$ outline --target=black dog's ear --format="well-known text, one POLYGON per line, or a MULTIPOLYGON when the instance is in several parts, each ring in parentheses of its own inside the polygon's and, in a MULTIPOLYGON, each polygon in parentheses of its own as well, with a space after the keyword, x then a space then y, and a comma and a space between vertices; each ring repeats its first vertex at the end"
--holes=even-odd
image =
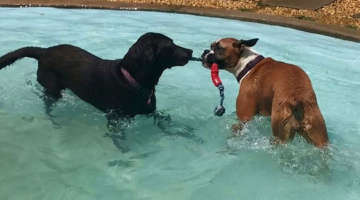
POLYGON ((255 45, 259 39, 257 38, 253 39, 247 40, 238 40, 235 44, 234 42, 234 47, 240 48, 242 45, 249 47, 251 47, 255 45))
POLYGON ((155 60, 154 56, 155 56, 153 47, 151 45, 149 42, 150 41, 144 41, 140 40, 141 38, 138 41, 132 45, 127 53, 124 58, 125 59, 129 59, 133 61, 136 61, 136 63, 141 63, 142 65, 146 65, 153 64, 153 63, 155 60))

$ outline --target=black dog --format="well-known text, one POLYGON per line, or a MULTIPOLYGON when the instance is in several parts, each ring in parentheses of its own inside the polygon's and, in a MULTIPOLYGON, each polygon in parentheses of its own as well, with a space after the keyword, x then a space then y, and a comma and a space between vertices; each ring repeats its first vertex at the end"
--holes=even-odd
POLYGON ((0 57, 0 69, 15 62, 18 59, 25 57, 33 58, 38 60, 37 80, 44 87, 45 99, 48 115, 52 106, 61 96, 61 90, 68 88, 82 99, 87 102, 106 113, 115 113, 120 116, 133 116, 137 114, 146 114, 154 112, 156 107, 155 87, 163 71, 174 66, 182 66, 186 64, 192 56, 192 50, 175 45, 171 39, 159 33, 146 33, 140 37, 134 45, 129 50, 123 59, 115 60, 104 60, 91 54, 83 49, 69 45, 60 45, 47 48, 31 47, 22 48, 0 57))
POLYGON ((137 114, 145 114, 154 113, 156 105, 155 87, 164 70, 176 66, 183 66, 192 58, 192 50, 175 45, 171 39, 159 33, 146 33, 139 38, 135 44, 134 43, 122 60, 104 60, 91 54, 83 49, 69 45, 60 45, 47 48, 31 47, 27 47, 16 50, 0 57, 0 69, 1 69, 21 58, 28 57, 38 60, 37 80, 44 88, 44 100, 46 108, 46 113, 50 116, 51 108, 54 103, 62 97, 61 91, 65 89, 69 89, 83 100, 91 104, 107 114, 108 122, 108 126, 112 126, 112 122, 116 121, 120 118, 127 118, 135 116, 137 114))

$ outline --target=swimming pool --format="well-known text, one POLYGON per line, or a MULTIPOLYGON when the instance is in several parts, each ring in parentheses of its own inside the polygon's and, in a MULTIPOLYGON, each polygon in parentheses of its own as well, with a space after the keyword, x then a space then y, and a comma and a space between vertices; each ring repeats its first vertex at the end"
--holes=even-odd
POLYGON ((328 153, 321 152, 299 138, 287 146, 275 148, 269 144, 271 130, 269 118, 257 117, 247 128, 244 136, 232 138, 229 128, 235 121, 235 103, 238 87, 234 77, 224 71, 220 74, 225 86, 225 106, 228 112, 221 118, 213 116, 212 110, 219 100, 218 91, 211 84, 209 71, 201 67, 199 63, 191 62, 184 68, 174 68, 164 73, 157 87, 158 110, 170 114, 180 129, 185 126, 194 127, 194 134, 203 139, 203 144, 186 138, 164 135, 153 123, 153 119, 138 115, 133 123, 129 124, 127 141, 131 151, 124 154, 117 149, 109 138, 104 137, 106 121, 103 114, 67 91, 53 112, 62 128, 55 128, 45 115, 43 104, 40 98, 41 88, 36 81, 36 60, 24 59, 0 71, 0 199, 85 199, 180 199, 208 200, 231 199, 360 199, 360 121, 357 113, 360 109, 360 44, 286 28, 232 20, 155 12, 57 9, 49 8, 0 8, 0 55, 23 46, 49 46, 64 43, 76 45, 104 58, 111 59, 121 58, 140 35, 148 31, 160 32, 169 36, 179 45, 194 49, 194 55, 200 55, 210 42, 224 36, 249 39, 255 37, 260 38, 255 50, 273 58, 299 65, 309 74, 323 115, 326 121, 331 144, 328 153))

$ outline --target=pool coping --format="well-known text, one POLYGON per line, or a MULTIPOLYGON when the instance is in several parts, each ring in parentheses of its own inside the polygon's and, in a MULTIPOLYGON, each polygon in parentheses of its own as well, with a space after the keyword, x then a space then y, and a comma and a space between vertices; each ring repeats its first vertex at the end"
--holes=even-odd
POLYGON ((243 21, 254 22, 265 24, 276 25, 292 28, 308 32, 320 34, 328 36, 356 42, 360 42, 360 31, 355 30, 337 25, 320 24, 320 23, 293 18, 280 16, 267 15, 244 11, 225 9, 192 7, 186 6, 161 5, 157 4, 140 4, 101 0, 94 1, 88 0, 72 0, 71 2, 68 0, 51 0, 53 1, 45 0, 1 0, 0 7, 47 7, 80 9, 104 9, 117 10, 140 11, 155 11, 175 13, 196 15, 201 16, 217 17, 229 19, 234 19, 243 21))

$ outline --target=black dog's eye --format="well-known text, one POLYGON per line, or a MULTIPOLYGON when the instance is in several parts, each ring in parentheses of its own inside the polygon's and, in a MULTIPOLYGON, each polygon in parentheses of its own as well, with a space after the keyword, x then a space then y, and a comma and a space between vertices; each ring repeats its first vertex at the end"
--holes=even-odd
POLYGON ((167 49, 171 49, 176 45, 172 42, 174 41, 170 41, 168 42, 167 42, 163 44, 163 48, 167 49))
POLYGON ((157 49, 157 55, 168 56, 172 54, 173 54, 175 44, 171 41, 167 41, 162 43, 161 44, 157 49))

